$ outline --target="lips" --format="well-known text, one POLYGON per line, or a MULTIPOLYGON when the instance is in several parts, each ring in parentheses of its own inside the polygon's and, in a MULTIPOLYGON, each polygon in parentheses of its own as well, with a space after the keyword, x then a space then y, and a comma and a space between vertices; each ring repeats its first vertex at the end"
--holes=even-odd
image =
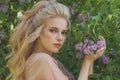
POLYGON ((60 48, 61 46, 62 45, 57 43, 53 45, 57 48, 60 48))

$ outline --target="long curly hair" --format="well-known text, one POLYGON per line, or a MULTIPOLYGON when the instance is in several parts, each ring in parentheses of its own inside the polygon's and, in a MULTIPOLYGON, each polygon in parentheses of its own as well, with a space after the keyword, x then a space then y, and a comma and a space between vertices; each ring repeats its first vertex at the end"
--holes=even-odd
POLYGON ((41 1, 37 3, 31 8, 31 9, 27 11, 23 14, 22 19, 14 29, 12 32, 12 34, 9 41, 9 45, 11 46, 12 51, 10 55, 11 55, 11 56, 8 61, 8 66, 10 70, 11 74, 11 78, 9 79, 14 80, 24 80, 24 69, 26 61, 32 53, 32 49, 33 50, 35 45, 34 45, 36 41, 40 35, 40 33, 43 27, 42 25, 44 24, 45 20, 51 17, 55 17, 60 16, 66 19, 68 23, 68 26, 70 26, 70 20, 69 22, 70 14, 69 9, 65 5, 58 3, 54 1, 41 1))

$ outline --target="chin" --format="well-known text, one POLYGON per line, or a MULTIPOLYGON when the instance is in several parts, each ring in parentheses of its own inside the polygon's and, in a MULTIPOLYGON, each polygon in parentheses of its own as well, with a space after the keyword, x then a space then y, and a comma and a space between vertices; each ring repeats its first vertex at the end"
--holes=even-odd
POLYGON ((50 51, 49 52, 53 54, 57 53, 60 49, 53 48, 48 50, 50 51))
POLYGON ((51 52, 56 53, 60 50, 54 50, 51 52))
POLYGON ((55 51, 52 53, 57 53, 59 51, 55 51))

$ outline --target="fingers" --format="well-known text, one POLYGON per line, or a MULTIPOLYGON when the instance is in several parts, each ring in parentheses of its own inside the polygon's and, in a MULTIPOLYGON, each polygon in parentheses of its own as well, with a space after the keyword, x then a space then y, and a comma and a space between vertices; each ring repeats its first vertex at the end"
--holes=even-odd
POLYGON ((101 47, 103 48, 98 49, 95 54, 94 56, 95 58, 96 59, 103 55, 104 52, 106 48, 105 47, 101 47))
POLYGON ((103 41, 104 45, 105 49, 106 47, 106 41, 104 37, 100 35, 99 34, 99 39, 103 41))
POLYGON ((99 39, 104 39, 104 37, 100 35, 99 34, 99 39))
POLYGON ((106 48, 106 42, 104 37, 100 35, 99 37, 100 41, 101 39, 103 44, 104 44, 101 48, 97 50, 94 56, 95 58, 96 59, 103 55, 104 52, 106 48))
POLYGON ((101 39, 105 40, 105 38, 103 36, 99 35, 99 39, 101 39))
POLYGON ((101 56, 102 56, 105 50, 105 47, 101 47, 103 48, 98 49, 94 55, 94 53, 89 55, 86 55, 85 58, 86 59, 90 61, 94 61, 100 57, 101 56))

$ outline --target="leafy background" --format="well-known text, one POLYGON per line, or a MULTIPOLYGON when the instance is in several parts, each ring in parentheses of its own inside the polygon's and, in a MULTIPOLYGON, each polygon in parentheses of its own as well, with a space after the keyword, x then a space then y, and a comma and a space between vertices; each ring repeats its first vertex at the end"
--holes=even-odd
MULTIPOLYGON (((99 61, 100 60, 95 61, 94 68, 94 74, 89 76, 89 80, 120 80, 120 75, 119 77, 120 71, 120 46, 120 0, 73 0, 58 0, 58 2, 60 2, 66 5, 70 8, 71 12, 71 20, 72 26, 68 34, 68 37, 65 44, 58 54, 55 55, 65 66, 68 70, 72 72, 76 79, 79 73, 83 59, 80 59, 76 58, 77 50, 75 49, 75 45, 80 42, 84 40, 88 32, 92 39, 96 41, 98 40, 98 36, 101 35, 106 39, 107 47, 107 48, 104 54, 108 56, 109 58, 109 62, 108 64, 104 64, 99 61)), ((9 73, 9 71, 7 67, 7 63, 6 56, 10 53, 10 49, 8 43, 9 38, 11 30, 12 30, 17 23, 18 22, 17 13, 19 12, 23 12, 26 10, 31 8, 33 4, 39 1, 40 0, 0 0, 0 80, 5 80, 9 73)))

